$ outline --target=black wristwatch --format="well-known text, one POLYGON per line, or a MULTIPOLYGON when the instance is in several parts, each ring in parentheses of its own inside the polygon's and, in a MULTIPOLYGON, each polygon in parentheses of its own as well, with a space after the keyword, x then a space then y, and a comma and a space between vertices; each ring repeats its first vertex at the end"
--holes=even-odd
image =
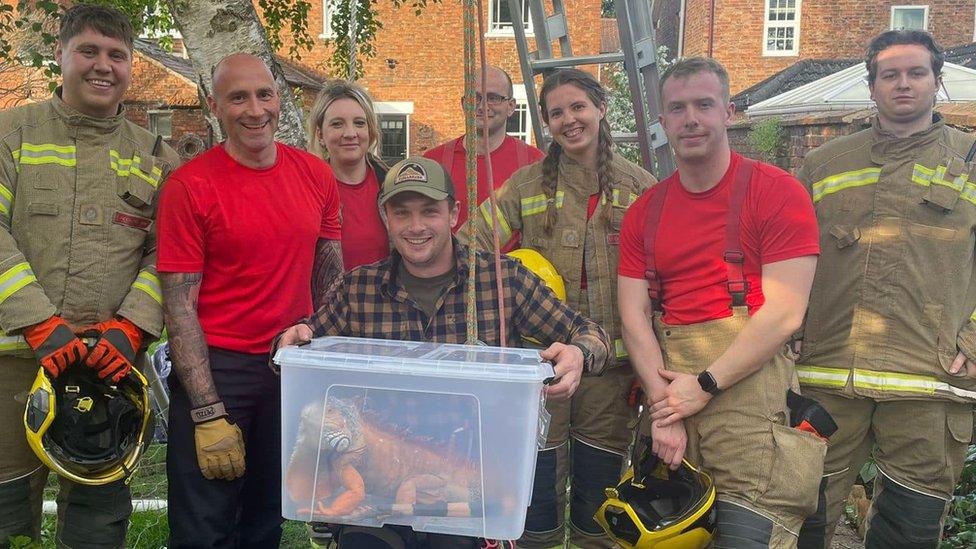
POLYGON ((593 371, 594 360, 594 356, 592 352, 583 345, 579 343, 570 343, 575 346, 581 350, 583 357, 583 373, 589 373, 593 371))
POLYGON ((715 396, 721 393, 721 389, 717 387, 717 382, 712 374, 706 370, 697 376, 697 378, 702 390, 709 393, 714 396, 715 396))

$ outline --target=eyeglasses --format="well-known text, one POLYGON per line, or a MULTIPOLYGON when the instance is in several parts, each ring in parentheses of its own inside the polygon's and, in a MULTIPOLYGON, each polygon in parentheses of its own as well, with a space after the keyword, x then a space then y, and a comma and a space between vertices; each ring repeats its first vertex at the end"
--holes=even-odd
MULTIPOLYGON (((506 101, 510 100, 513 98, 500 95, 493 93, 488 93, 486 97, 484 97, 479 93, 475 94, 474 104, 477 105, 486 99, 488 105, 496 106, 501 104, 506 101)), ((466 98, 462 96, 461 100, 463 104, 466 98)))

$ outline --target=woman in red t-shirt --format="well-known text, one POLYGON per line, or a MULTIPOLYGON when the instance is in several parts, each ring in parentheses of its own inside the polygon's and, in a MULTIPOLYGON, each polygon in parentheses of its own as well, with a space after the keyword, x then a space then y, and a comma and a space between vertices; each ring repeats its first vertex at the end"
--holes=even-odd
POLYGON ((337 80, 327 85, 319 94, 308 118, 309 151, 320 156, 331 166, 337 180, 341 205, 341 245, 345 270, 382 260, 389 255, 389 240, 376 203, 377 194, 388 167, 375 153, 379 146, 378 123, 370 96, 361 86, 347 81, 337 80))

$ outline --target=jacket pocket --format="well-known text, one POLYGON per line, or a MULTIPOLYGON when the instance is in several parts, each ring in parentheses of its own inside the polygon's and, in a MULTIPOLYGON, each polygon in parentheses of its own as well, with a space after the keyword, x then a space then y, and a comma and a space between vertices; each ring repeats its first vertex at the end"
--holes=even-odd
POLYGON ((162 175, 162 166, 157 158, 149 156, 143 159, 137 155, 129 160, 118 160, 116 170, 117 176, 117 193, 119 197, 132 207, 139 209, 147 208, 153 204, 162 175))
MULTIPOLYGON (((937 166, 929 177, 928 189, 923 197, 923 204, 932 209, 946 213, 952 210, 956 205, 968 179, 967 165, 960 158, 951 158, 942 165, 937 166)), ((916 165, 915 171, 919 171, 920 166, 916 165)))
POLYGON ((851 225, 843 225, 839 224, 831 227, 829 234, 833 237, 833 241, 838 249, 842 249, 850 246, 859 241, 861 237, 861 233, 858 227, 851 225))

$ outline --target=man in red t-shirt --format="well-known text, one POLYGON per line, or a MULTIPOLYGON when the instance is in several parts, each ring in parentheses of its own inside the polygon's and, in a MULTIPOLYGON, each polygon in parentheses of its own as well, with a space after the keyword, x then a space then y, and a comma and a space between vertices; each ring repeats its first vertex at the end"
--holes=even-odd
MULTIPOLYGON (((486 86, 481 90, 481 79, 477 78, 476 109, 477 140, 479 144, 477 161, 478 201, 479 206, 488 198, 487 173, 481 144, 484 124, 483 113, 487 113, 488 147, 492 168, 492 184, 496 190, 518 169, 541 160, 544 156, 543 152, 519 139, 507 135, 506 130, 507 121, 515 112, 514 88, 510 75, 498 67, 490 66, 487 70, 486 86)), ((454 228, 455 232, 466 222, 468 213, 464 135, 424 152, 423 156, 437 161, 450 174, 455 186, 455 195, 461 204, 459 220, 454 228)))
POLYGON ((747 159, 730 150, 727 132, 735 108, 729 100, 728 76, 723 67, 712 59, 692 58, 679 61, 662 76, 662 124, 676 155, 678 172, 645 193, 626 213, 621 230, 618 287, 624 342, 647 393, 652 419, 652 451, 674 469, 684 458, 710 475, 717 490, 715 546, 743 547, 794 547, 802 520, 816 509, 825 444, 819 438, 790 427, 786 400, 788 388, 795 385, 795 372, 786 343, 803 319, 819 250, 817 226, 810 198, 794 178, 778 168, 747 159))
POLYGON ((270 343, 277 331, 312 313, 312 295, 318 295, 343 272, 339 239, 339 202, 335 179, 325 163, 313 155, 274 141, 280 110, 278 91, 270 71, 259 58, 239 53, 219 61, 213 75, 213 95, 207 99, 227 136, 226 141, 173 172, 164 188, 158 215, 158 263, 174 373, 170 379, 169 438, 167 461, 170 547, 234 547, 239 543, 276 548, 280 538, 280 389, 278 379, 267 366, 270 343))

